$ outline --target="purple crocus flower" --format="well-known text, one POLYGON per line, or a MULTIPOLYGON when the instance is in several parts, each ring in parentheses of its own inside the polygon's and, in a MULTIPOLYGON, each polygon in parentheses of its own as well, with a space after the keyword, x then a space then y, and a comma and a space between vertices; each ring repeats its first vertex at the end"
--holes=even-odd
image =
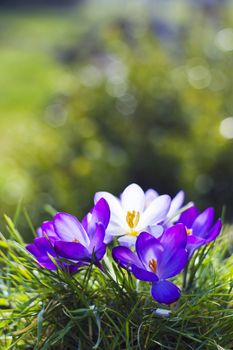
POLYGON ((106 249, 106 245, 104 242, 105 234, 105 230, 108 225, 110 214, 109 207, 105 199, 101 198, 83 220, 81 224, 76 217, 66 213, 57 213, 54 218, 53 221, 54 228, 57 235, 60 239, 54 242, 55 251, 58 255, 64 258, 74 260, 98 263, 104 256, 106 249))
MULTIPOLYGON (((52 270, 56 268, 56 266, 52 261, 49 256, 50 255, 56 259, 59 263, 59 258, 70 259, 74 265, 79 267, 84 264, 92 262, 99 266, 100 266, 99 262, 104 256, 106 249, 106 245, 104 242, 105 230, 109 222, 110 212, 108 204, 104 199, 100 199, 91 211, 83 220, 82 223, 75 217, 67 213, 61 212, 55 215, 52 221, 45 221, 37 231, 38 237, 34 239, 34 243, 30 244, 26 247, 36 258, 40 266, 52 270)), ((63 266, 68 265, 63 263, 63 266)))
POLYGON ((55 270, 57 269, 57 265, 65 269, 71 274, 77 271, 80 266, 84 263, 68 264, 63 262, 61 263, 58 258, 59 257, 55 254, 54 247, 54 243, 57 238, 56 236, 44 237, 40 236, 40 237, 35 238, 33 243, 27 245, 26 248, 36 259, 39 266, 46 269, 51 270, 55 270), (51 256, 52 256, 56 262, 56 265, 50 257, 51 256))
POLYGON ((137 279, 153 283, 152 284, 151 293, 154 299, 161 303, 169 304, 175 302, 180 296, 180 290, 176 285, 166 279, 176 276, 185 266, 188 260, 188 254, 186 249, 187 237, 185 228, 183 224, 177 224, 165 230, 162 236, 158 239, 146 232, 142 232, 138 237, 136 243, 136 253, 132 252, 128 247, 120 246, 113 248, 112 253, 114 260, 122 267, 132 272, 137 279))
POLYGON ((183 212, 179 218, 179 222, 184 224, 186 228, 187 238, 187 248, 189 255, 189 259, 191 258, 195 250, 204 245, 207 244, 216 239, 220 232, 222 227, 221 219, 219 219, 214 223, 214 208, 208 208, 200 214, 199 210, 194 206, 193 206, 183 212))

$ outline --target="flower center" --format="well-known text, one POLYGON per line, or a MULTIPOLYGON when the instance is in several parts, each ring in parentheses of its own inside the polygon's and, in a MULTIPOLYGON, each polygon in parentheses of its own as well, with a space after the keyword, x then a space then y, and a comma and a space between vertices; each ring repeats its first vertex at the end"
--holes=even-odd
POLYGON ((191 228, 187 228, 186 226, 186 233, 187 235, 191 235, 192 233, 192 229, 191 228))
POLYGON ((139 221, 140 217, 140 213, 137 211, 133 210, 133 211, 130 212, 130 211, 127 212, 126 219, 128 226, 132 229, 136 227, 139 221))
POLYGON ((71 241, 74 242, 78 243, 81 242, 77 239, 75 238, 71 241))
POLYGON ((157 261, 154 259, 152 259, 150 260, 148 265, 152 272, 155 273, 156 273, 157 265, 157 261))

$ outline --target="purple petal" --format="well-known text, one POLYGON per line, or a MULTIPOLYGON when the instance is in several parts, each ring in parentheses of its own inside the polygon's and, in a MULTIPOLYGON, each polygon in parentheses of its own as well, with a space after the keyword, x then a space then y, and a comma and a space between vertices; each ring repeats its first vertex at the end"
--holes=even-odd
POLYGON ((84 259, 90 260, 91 256, 91 255, 88 251, 81 243, 73 242, 60 241, 56 241, 54 247, 57 254, 62 257, 67 259, 78 260, 86 260, 84 259))
POLYGON ((110 213, 111 211, 110 217, 110 221, 116 223, 114 224, 118 224, 118 227, 124 225, 126 220, 125 219, 125 214, 122 208, 120 200, 118 198, 107 192, 97 192, 95 195, 94 200, 96 204, 101 198, 104 198, 107 202, 110 208, 110 213))
POLYGON ((142 232, 138 237, 136 243, 136 250, 139 258, 146 269, 149 270, 149 264, 151 260, 155 260, 159 265, 163 251, 163 248, 159 240, 154 237, 150 234, 146 232, 142 232))
POLYGON ((46 221, 44 222, 43 222, 41 226, 42 234, 43 236, 47 235, 45 236, 57 236, 56 232, 55 231, 53 221, 46 221))
POLYGON ((131 264, 133 264, 139 267, 142 267, 142 265, 138 258, 129 248, 121 246, 117 246, 119 247, 114 247, 112 250, 112 255, 114 260, 121 266, 125 268, 129 266, 131 264))
POLYGON ((158 278, 155 273, 153 273, 142 268, 137 267, 136 265, 132 265, 132 272, 137 279, 144 281, 150 282, 154 282, 158 280, 158 278))
POLYGON ((186 210, 180 215, 179 222, 184 224, 187 228, 192 228, 193 223, 196 218, 199 214, 199 212, 197 208, 193 206, 193 207, 190 208, 186 210))
POLYGON ((219 235, 221 231, 222 225, 221 219, 218 219, 214 226, 212 228, 209 232, 207 237, 206 238, 206 242, 209 243, 214 240, 215 240, 218 235, 219 235))
POLYGON ((82 223, 83 226, 86 230, 90 239, 91 240, 93 236, 96 229, 96 223, 101 223, 105 229, 108 225, 110 217, 110 210, 108 204, 104 198, 101 198, 92 209, 91 212, 86 215, 83 220, 82 223))
POLYGON ((34 239, 34 243, 37 248, 41 251, 41 255, 46 255, 47 251, 50 255, 55 256, 54 250, 53 247, 54 243, 57 239, 57 237, 54 237, 50 236, 49 239, 45 237, 38 237, 34 239))
POLYGON ((83 227, 86 232, 88 231, 88 223, 90 222, 91 218, 91 213, 89 213, 85 216, 83 217, 85 218, 83 218, 81 223, 83 227))
POLYGON ((161 281, 152 283, 151 293, 154 299, 160 303, 170 304, 176 301, 180 296, 180 290, 176 285, 169 281, 165 280, 161 281))
POLYGON ((207 208, 204 212, 199 215, 195 220, 192 227, 193 233, 193 235, 198 236, 202 238, 206 238, 208 231, 213 223, 214 217, 214 209, 212 208, 207 208))
POLYGON ((44 255, 44 253, 39 250, 36 246, 35 244, 28 244, 27 246, 26 244, 26 249, 33 255, 37 258, 44 255))
POLYGON ((92 219, 97 223, 99 222, 103 224, 104 228, 106 229, 108 225, 110 217, 110 210, 109 206, 107 202, 104 198, 101 198, 95 205, 92 212, 92 219))
POLYGON ((40 267, 41 266, 43 268, 50 270, 56 270, 57 268, 57 267, 53 262, 48 256, 45 256, 38 258, 37 261, 40 267))
POLYGON ((106 244, 104 244, 105 230, 103 225, 101 224, 96 224, 96 228, 92 239, 88 248, 89 253, 92 255, 95 253, 95 257, 99 260, 104 256, 106 249, 106 244))
POLYGON ((157 275, 158 275, 160 279, 168 278, 172 277, 176 275, 182 271, 186 265, 188 261, 188 253, 186 249, 182 248, 178 250, 176 250, 175 254, 172 254, 163 255, 163 259, 159 265, 158 263, 157 275), (170 255, 170 259, 167 259, 167 255, 168 256, 170 255))
POLYGON ((189 235, 187 238, 187 244, 186 248, 188 252, 188 259, 190 260, 195 250, 199 248, 206 243, 206 240, 199 237, 193 235, 189 235))
POLYGON ((78 241, 85 246, 88 246, 90 242, 86 232, 77 218, 67 213, 57 213, 54 218, 54 227, 57 234, 62 240, 70 242, 74 241, 78 241))
POLYGON ((162 236, 159 238, 160 242, 165 249, 165 250, 169 250, 172 253, 176 251, 177 249, 186 247, 187 240, 187 236, 185 227, 182 223, 178 223, 166 229, 162 236))
POLYGON ((73 274, 77 272, 80 267, 87 265, 88 264, 84 262, 80 262, 74 265, 70 265, 66 264, 65 267, 67 269, 68 273, 73 274))
POLYGON ((40 226, 36 231, 36 235, 39 237, 42 237, 43 236, 43 232, 40 226))

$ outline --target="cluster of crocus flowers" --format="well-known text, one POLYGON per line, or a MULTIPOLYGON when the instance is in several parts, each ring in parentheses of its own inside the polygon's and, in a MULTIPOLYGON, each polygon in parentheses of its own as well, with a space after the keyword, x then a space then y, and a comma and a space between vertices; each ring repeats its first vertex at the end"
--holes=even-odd
POLYGON ((221 222, 219 218, 214 224, 214 208, 208 208, 202 213, 191 203, 188 208, 183 206, 184 200, 184 192, 180 191, 173 199, 168 195, 159 195, 155 190, 150 189, 145 192, 136 184, 130 184, 118 198, 107 192, 97 192, 94 198, 95 205, 81 222, 75 217, 67 213, 57 213, 51 221, 44 222, 37 231, 37 237, 32 244, 27 244, 27 249, 36 259, 39 266, 51 270, 57 269, 58 266, 64 269, 71 274, 77 271, 80 267, 92 263, 103 270, 101 261, 104 257, 108 245, 114 245, 112 252, 113 258, 118 265, 131 273, 139 280, 151 283, 151 293, 153 298, 159 302, 169 304, 177 300, 180 295, 180 289, 169 279, 180 273, 186 266, 196 249, 215 240, 221 230, 221 222))

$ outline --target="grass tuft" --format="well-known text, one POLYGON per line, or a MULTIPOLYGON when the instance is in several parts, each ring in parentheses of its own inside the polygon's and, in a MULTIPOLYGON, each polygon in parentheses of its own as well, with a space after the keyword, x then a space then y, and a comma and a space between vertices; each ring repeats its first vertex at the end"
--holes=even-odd
POLYGON ((149 284, 136 281, 132 275, 120 268, 112 261, 110 249, 103 263, 105 273, 93 266, 87 266, 82 268, 72 277, 60 268, 56 271, 48 271, 38 267, 34 258, 26 251, 23 240, 10 218, 5 216, 9 237, 8 240, 1 234, 0 247, 0 263, 1 267, 0 288, 1 292, 0 303, 0 349, 28 349, 43 350, 50 349, 63 350, 83 349, 124 350, 169 349, 173 350, 184 349, 232 349, 233 329, 233 262, 227 228, 217 242, 196 252, 187 269, 184 273, 176 278, 176 282, 183 287, 182 297, 178 302, 170 306, 160 305, 151 298, 149 284))

